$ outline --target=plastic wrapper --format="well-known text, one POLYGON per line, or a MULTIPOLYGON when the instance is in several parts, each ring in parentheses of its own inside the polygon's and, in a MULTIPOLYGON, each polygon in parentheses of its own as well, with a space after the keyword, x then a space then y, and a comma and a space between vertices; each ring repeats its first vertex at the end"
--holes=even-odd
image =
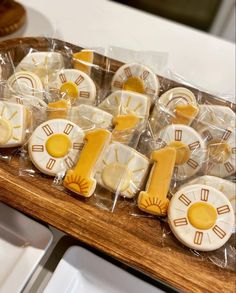
MULTIPOLYGON (((155 217, 162 222, 163 229, 162 242, 164 246, 173 247, 192 253, 204 260, 208 260, 223 268, 233 269, 235 265, 235 234, 235 230, 233 210, 235 203, 235 112, 235 105, 229 100, 223 101, 193 88, 179 77, 174 82, 175 74, 165 73, 166 78, 161 76, 166 68, 167 53, 137 52, 114 47, 108 48, 106 52, 108 58, 100 55, 91 49, 79 51, 74 49, 66 44, 60 45, 52 40, 49 52, 41 52, 20 48, 21 62, 14 64, 9 53, 1 57, 1 99, 8 102, 24 105, 32 115, 31 126, 27 128, 28 134, 21 145, 20 164, 20 176, 51 176, 54 186, 92 205, 114 212, 118 209, 123 209, 128 213, 136 217, 155 217), (127 64, 113 60, 114 55, 127 64), (200 252, 198 250, 213 250, 200 252), (220 222, 225 219, 225 223, 220 222)), ((3 160, 9 157, 2 155, 3 160)))

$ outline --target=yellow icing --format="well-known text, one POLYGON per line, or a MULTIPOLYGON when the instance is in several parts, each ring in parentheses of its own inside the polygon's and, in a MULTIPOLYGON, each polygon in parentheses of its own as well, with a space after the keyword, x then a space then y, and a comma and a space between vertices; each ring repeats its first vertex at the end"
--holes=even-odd
POLYGON ((132 91, 137 92, 143 94, 145 93, 145 87, 144 82, 141 78, 133 76, 131 77, 130 77, 124 82, 123 87, 124 90, 132 91))
POLYGON ((167 147, 158 151, 154 151, 151 155, 151 159, 154 163, 151 171, 149 177, 145 191, 140 192, 138 200, 138 207, 142 210, 148 213, 160 216, 164 216, 167 214, 167 210, 169 202, 167 196, 174 168, 176 156, 176 150, 173 148, 167 147))
POLYGON ((128 167, 122 164, 118 163, 113 163, 108 165, 103 169, 102 176, 102 180, 105 185, 106 186, 113 191, 117 190, 121 192, 125 191, 130 185, 131 177, 132 179, 132 174, 128 167))
POLYGON ((215 223, 217 219, 217 214, 216 210, 213 206, 208 203, 201 202, 197 202, 197 203, 192 204, 189 208, 187 213, 188 219, 191 225, 197 229, 206 230, 207 230, 214 226, 215 223))
POLYGON ((74 192, 80 195, 87 197, 91 196, 94 191, 96 186, 96 182, 93 176, 94 169, 96 164, 100 157, 105 147, 109 142, 111 137, 111 133, 108 130, 102 129, 92 131, 88 132, 85 137, 86 142, 82 150, 78 161, 74 169, 68 171, 64 180, 64 186, 74 192))
POLYGON ((12 135, 13 128, 12 127, 11 123, 7 120, 3 118, 0 117, 0 145, 4 145, 5 144, 11 139, 12 135))
POLYGON ((139 117, 134 114, 130 113, 131 114, 124 115, 120 115, 113 118, 113 123, 115 126, 114 130, 117 131, 123 131, 135 128, 137 125, 139 121, 139 117))
POLYGON ((188 105, 177 105, 174 112, 175 114, 175 118, 173 118, 172 123, 177 124, 183 124, 187 125, 191 123, 194 118, 195 118, 198 113, 198 108, 190 104, 186 104, 188 105))
POLYGON ((60 93, 61 93, 63 97, 67 97, 71 99, 72 101, 78 98, 79 92, 77 86, 74 82, 69 81, 64 83, 63 83, 60 88, 60 93))
POLYGON ((167 146, 174 148, 175 148, 176 152, 176 159, 175 164, 177 165, 181 165, 187 162, 190 156, 190 151, 187 145, 180 141, 173 141, 167 146))
POLYGON ((213 161, 217 163, 223 163, 228 160, 231 154, 231 147, 225 142, 219 142, 215 141, 217 142, 211 142, 208 144, 208 148, 209 156, 211 159, 213 161))
POLYGON ((87 75, 88 73, 89 75, 91 66, 93 63, 94 56, 93 51, 89 50, 83 50, 79 52, 73 54, 73 62, 74 68, 82 71, 86 73, 87 75))
POLYGON ((67 118, 68 102, 66 100, 62 99, 55 102, 49 103, 48 106, 48 119, 67 118))
POLYGON ((69 150, 71 147, 71 141, 67 135, 63 134, 54 134, 50 136, 46 142, 46 149, 49 155, 56 158, 60 158, 64 157, 68 154, 69 150))

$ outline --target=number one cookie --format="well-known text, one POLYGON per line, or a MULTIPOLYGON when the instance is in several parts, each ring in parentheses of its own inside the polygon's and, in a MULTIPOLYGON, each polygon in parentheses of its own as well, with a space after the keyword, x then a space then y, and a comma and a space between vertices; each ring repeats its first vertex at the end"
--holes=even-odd
POLYGON ((169 201, 167 198, 167 194, 168 192, 171 179, 175 164, 176 154, 176 150, 173 148, 167 147, 158 151, 154 151, 151 155, 151 159, 154 163, 146 186, 146 191, 140 192, 138 200, 138 207, 142 210, 148 213, 160 216, 165 216, 167 212, 169 201))
POLYGON ((76 193, 85 197, 90 197, 93 193, 96 187, 96 180, 92 177, 94 177, 94 172, 95 166, 106 146, 110 141, 111 137, 111 133, 107 130, 103 129, 99 129, 94 131, 88 132, 85 137, 86 143, 81 153, 78 161, 74 169, 68 171, 64 180, 64 186, 68 189, 76 193))
POLYGON ((139 121, 139 117, 134 114, 130 114, 132 113, 124 115, 119 115, 113 118, 114 129, 112 133, 113 140, 118 141, 124 143, 128 143, 132 138, 133 131, 137 126, 140 120, 139 121))

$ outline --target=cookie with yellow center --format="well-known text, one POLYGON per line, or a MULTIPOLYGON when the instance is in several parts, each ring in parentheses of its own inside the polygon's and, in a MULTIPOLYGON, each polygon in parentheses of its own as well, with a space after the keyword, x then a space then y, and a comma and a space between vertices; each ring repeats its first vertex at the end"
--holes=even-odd
POLYGON ((168 126, 159 132, 157 140, 157 144, 161 147, 169 146, 176 149, 176 158, 174 170, 174 176, 176 180, 184 180, 192 176, 198 172, 202 166, 205 159, 205 144, 202 138, 192 127, 180 124, 176 124, 168 126))
POLYGON ((0 101, 0 148, 13 147, 19 146, 23 144, 25 140, 26 132, 28 126, 30 126, 30 121, 27 120, 32 118, 29 116, 26 108, 22 105, 8 102, 0 101))
POLYGON ((153 98, 158 95, 160 87, 159 81, 157 77, 154 72, 147 67, 141 64, 135 63, 129 63, 131 64, 126 64, 120 67, 116 72, 112 80, 111 87, 113 91, 120 90, 124 90, 131 91, 147 95, 153 98))
POLYGON ((148 169, 149 164, 149 160, 144 156, 132 148, 117 142, 112 142, 108 147, 105 153, 101 159, 101 163, 97 167, 95 178, 100 185, 113 192, 118 193, 125 197, 130 198, 134 197, 143 183, 146 174, 148 169))
POLYGON ((57 73, 56 81, 53 85, 53 87, 56 87, 60 92, 62 96, 62 98, 66 98, 71 100, 72 103, 76 103, 78 99, 83 98, 93 103, 96 97, 96 87, 93 81, 88 75, 81 71, 76 69, 65 69, 57 73))
POLYGON ((83 146, 83 142, 84 132, 80 127, 73 123, 65 119, 53 119, 43 123, 36 128, 32 135, 28 145, 28 149, 30 158, 35 167, 45 174, 52 176, 54 176, 62 172, 65 172, 68 168, 72 168, 74 164, 77 160, 79 153, 83 146))
MULTIPOLYGON (((185 186, 196 184, 203 184, 209 186, 211 186, 222 192, 227 197, 231 204, 233 208, 235 217, 235 223, 236 225, 236 185, 235 183, 228 180, 223 179, 219 177, 207 175, 203 176, 201 176, 194 179, 186 183, 185 186)), ((235 231, 236 227, 235 225, 234 231, 235 231)))
POLYGON ((207 145, 207 155, 206 174, 220 177, 224 178, 230 176, 236 172, 236 133, 235 128, 229 128, 223 129, 222 127, 212 126, 207 126, 209 127, 202 128, 199 132, 204 140, 206 141, 207 145))
POLYGON ((175 193, 170 201, 168 211, 168 222, 172 231, 178 240, 190 248, 202 251, 210 251, 218 249, 226 243, 231 236, 234 223, 234 212, 231 204, 224 194, 211 186, 196 184, 197 185, 192 185, 181 188, 177 193, 175 193))

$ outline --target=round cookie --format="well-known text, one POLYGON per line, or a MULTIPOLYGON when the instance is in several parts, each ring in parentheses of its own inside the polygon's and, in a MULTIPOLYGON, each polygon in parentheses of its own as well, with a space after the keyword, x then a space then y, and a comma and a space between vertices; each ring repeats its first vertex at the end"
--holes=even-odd
POLYGON ((47 85, 55 79, 55 76, 56 72, 61 71, 64 66, 64 62, 63 57, 60 53, 56 52, 30 52, 30 53, 26 55, 16 67, 16 71, 29 71, 35 73, 41 80, 45 86, 47 85))
POLYGON ((108 147, 106 151, 101 160, 101 164, 97 168, 95 177, 98 183, 102 186, 115 193, 117 192, 123 196, 129 198, 134 197, 143 183, 149 164, 149 160, 144 156, 132 148, 117 142, 113 142, 108 147))
POLYGON ((201 129, 199 132, 204 140, 206 141, 207 147, 206 174, 220 177, 224 178, 229 176, 235 173, 236 169, 236 133, 235 129, 229 128, 225 129, 215 126, 209 126, 201 129))
POLYGON ((30 97, 34 97, 43 98, 43 86, 41 81, 39 77, 34 73, 27 71, 17 71, 19 72, 15 72, 7 81, 8 92, 9 90, 11 94, 12 93, 30 97))
POLYGON ((154 97, 159 93, 160 86, 159 81, 156 75, 147 67, 141 64, 135 63, 130 63, 122 66, 117 70, 113 77, 111 85, 112 91, 121 90, 127 90, 144 94, 154 97))
POLYGON ((198 172, 201 167, 203 162, 205 158, 205 144, 203 140, 199 134, 191 127, 185 125, 179 124, 170 125, 165 128, 159 132, 158 136, 157 141, 160 147, 170 146, 176 148, 176 161, 174 171, 174 175, 176 180, 184 180, 192 176, 198 172))
POLYGON ((0 148, 6 148, 19 146, 23 144, 25 140, 26 131, 27 125, 27 112, 26 108, 22 105, 14 103, 0 101, 0 148))
POLYGON ((228 128, 226 127, 235 128, 236 126, 236 116, 233 110, 228 107, 224 106, 216 105, 199 105, 199 112, 195 123, 194 126, 195 129, 199 130, 203 127, 208 125, 211 126, 218 126, 228 128))
POLYGON ((57 74, 56 81, 54 85, 59 90, 62 95, 62 97, 68 97, 73 101, 71 102, 76 102, 76 100, 80 98, 84 98, 90 101, 94 101, 96 96, 96 89, 95 85, 93 81, 88 75, 81 71, 76 69, 64 69, 57 74))
POLYGON ((205 176, 201 176, 194 179, 188 182, 183 186, 186 186, 196 184, 201 184, 214 187, 215 188, 223 193, 227 197, 231 204, 233 208, 235 217, 235 225, 236 223, 236 185, 235 183, 228 180, 223 179, 218 177, 206 175, 205 176))
POLYGON ((68 120, 62 119, 53 119, 43 123, 37 127, 33 133, 29 142, 28 149, 30 158, 35 167, 45 174, 52 176, 54 176, 61 172, 64 172, 68 169, 72 167, 77 160, 79 152, 83 145, 83 141, 84 133, 80 127, 73 123, 68 120))
POLYGON ((234 212, 231 204, 225 195, 221 192, 213 187, 199 184, 192 185, 181 188, 177 193, 175 193, 170 201, 168 211, 168 222, 173 233, 180 242, 192 249, 195 249, 201 251, 210 251, 218 249, 226 243, 231 236, 234 224, 234 212))
POLYGON ((198 107, 198 104, 196 100, 195 96, 191 91, 186 88, 182 87, 177 87, 169 90, 160 96, 159 101, 159 103, 165 107, 166 109, 171 111, 171 112, 179 105, 186 105, 190 104, 196 107, 198 107))
POLYGON ((150 100, 148 96, 141 94, 129 91, 123 91, 119 90, 112 93, 101 103, 98 107, 107 111, 114 115, 124 115, 132 113, 139 117, 143 119, 148 116, 150 107, 150 100))

